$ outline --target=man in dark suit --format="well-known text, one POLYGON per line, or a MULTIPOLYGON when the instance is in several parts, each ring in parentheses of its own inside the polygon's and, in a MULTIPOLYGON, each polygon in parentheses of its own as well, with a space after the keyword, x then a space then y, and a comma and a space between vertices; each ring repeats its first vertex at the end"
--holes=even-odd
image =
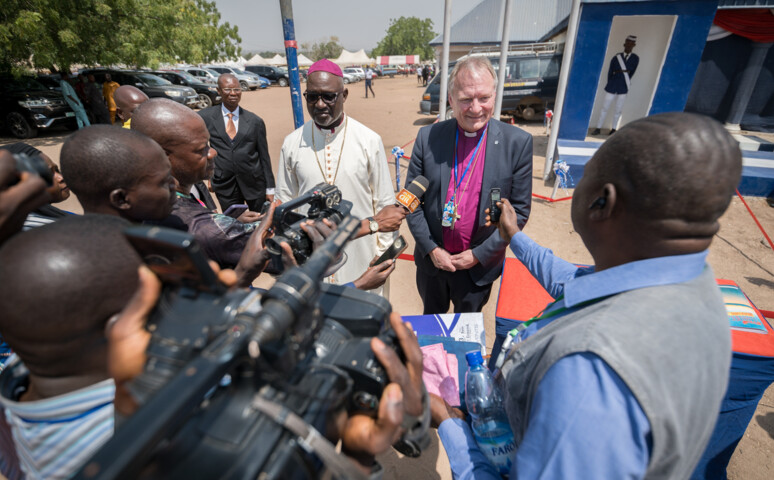
POLYGON ((418 290, 423 301, 425 314, 446 313, 451 300, 455 312, 480 312, 489 297, 492 284, 501 272, 507 243, 502 240, 493 226, 486 227, 485 209, 489 207, 490 188, 499 188, 501 197, 509 200, 516 210, 520 229, 526 223, 531 209, 532 171, 532 138, 528 133, 491 118, 494 110, 496 78, 490 62, 486 57, 474 56, 459 61, 451 72, 449 100, 456 118, 422 128, 417 136, 406 180, 406 186, 421 174, 430 181, 422 205, 406 218, 416 242, 415 253, 418 290))
POLYGON ((205 122, 210 135, 210 145, 217 151, 212 186, 223 210, 234 204, 247 204, 252 211, 259 212, 265 200, 273 200, 275 184, 268 148, 265 125, 262 119, 256 115, 239 107, 242 92, 239 82, 233 74, 222 74, 218 80, 218 89, 223 100, 222 105, 211 106, 198 112, 205 122))

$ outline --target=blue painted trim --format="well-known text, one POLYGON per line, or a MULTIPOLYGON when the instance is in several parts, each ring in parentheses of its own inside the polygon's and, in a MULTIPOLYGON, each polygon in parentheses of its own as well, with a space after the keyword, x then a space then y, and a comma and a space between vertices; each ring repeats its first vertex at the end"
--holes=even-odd
MULTIPOLYGON (((767 197, 774 193, 774 152, 758 151, 742 151, 744 160, 756 160, 758 164, 762 160, 771 166, 743 166, 741 179, 738 188, 742 195, 747 196, 767 197)), ((570 180, 568 187, 574 188, 582 177, 587 163, 601 144, 596 142, 585 142, 561 140, 558 145, 559 151, 558 158, 565 161, 569 167, 570 180), (563 149, 568 148, 585 148, 589 150, 582 155, 561 153, 563 149)))
POLYGON ((613 16, 651 15, 678 15, 677 20, 649 115, 669 111, 683 111, 700 61, 706 38, 717 8, 717 0, 686 0, 682 1, 635 1, 610 3, 583 2, 575 51, 560 125, 559 138, 581 140, 586 137, 595 99, 589 92, 590 87, 595 91, 601 76, 607 73, 605 54, 613 16))

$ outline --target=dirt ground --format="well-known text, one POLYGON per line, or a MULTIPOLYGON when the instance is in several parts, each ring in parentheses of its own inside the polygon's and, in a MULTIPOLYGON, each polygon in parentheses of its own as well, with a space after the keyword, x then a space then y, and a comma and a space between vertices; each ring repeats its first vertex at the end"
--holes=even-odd
MULTIPOLYGON (((774 311, 774 254, 739 198, 734 198, 727 212, 720 221, 722 226, 710 249, 709 262, 717 277, 736 281, 759 308, 774 311)), ((389 154, 393 146, 405 146, 406 154, 410 155, 413 140, 420 127, 430 124, 435 119, 418 113, 418 106, 424 88, 417 86, 415 77, 374 80, 375 98, 365 98, 363 81, 350 86, 345 111, 381 135, 394 177, 394 164, 389 154)), ((764 396, 729 466, 728 475, 731 480, 761 480, 774 478, 774 387, 770 387, 764 396)), ((575 263, 591 263, 591 258, 570 223, 570 201, 551 203, 534 198, 532 214, 524 231, 539 243, 552 248, 557 255, 575 263)), ((275 171, 283 138, 294 129, 288 88, 272 87, 268 89, 244 93, 241 105, 262 117, 266 122, 270 152, 275 171)), ((433 443, 420 459, 402 459, 393 451, 381 457, 388 478, 450 479, 448 459, 434 437, 433 443)), ((421 314, 421 302, 415 288, 415 268, 412 262, 400 261, 391 278, 390 296, 394 310, 402 314, 421 314)), ((543 184, 542 178, 547 138, 541 123, 516 124, 534 135, 534 161, 533 192, 548 197, 552 189, 543 184)), ((69 131, 51 131, 29 141, 57 161, 62 143, 69 131)), ((761 198, 747 197, 746 201, 770 236, 774 234, 774 210, 761 198)), ((492 297, 484 309, 488 347, 493 343, 496 294, 499 290, 499 280, 494 287, 492 297)), ((76 199, 72 198, 59 207, 75 212, 83 212, 76 199)), ((410 244, 409 253, 413 251, 413 240, 405 223, 400 231, 410 244)), ((400 170, 401 184, 405 178, 408 161, 403 159, 400 170)), ((272 284, 270 279, 259 279, 257 285, 266 286, 272 284)), ((9 143, 14 139, 1 137, 0 144, 9 143)), ((559 192, 559 197, 568 196, 573 192, 559 192)))

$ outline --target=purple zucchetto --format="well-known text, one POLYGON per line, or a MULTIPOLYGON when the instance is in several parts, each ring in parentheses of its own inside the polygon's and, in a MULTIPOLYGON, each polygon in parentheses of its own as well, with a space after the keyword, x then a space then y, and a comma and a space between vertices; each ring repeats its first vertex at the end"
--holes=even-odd
POLYGON ((324 58, 312 64, 308 70, 308 74, 320 71, 329 73, 339 77, 343 77, 343 73, 340 67, 336 64, 329 60, 324 58))

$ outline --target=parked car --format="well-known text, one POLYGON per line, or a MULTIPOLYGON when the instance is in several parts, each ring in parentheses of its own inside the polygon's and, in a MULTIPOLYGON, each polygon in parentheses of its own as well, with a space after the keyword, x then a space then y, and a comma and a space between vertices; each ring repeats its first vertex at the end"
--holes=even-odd
POLYGON ((154 71, 153 74, 165 79, 176 85, 183 85, 193 88, 196 92, 199 98, 200 108, 206 108, 215 104, 220 104, 222 100, 218 92, 217 87, 211 84, 202 82, 198 80, 189 73, 182 71, 154 71))
POLYGON ((56 91, 61 93, 61 88, 59 83, 62 77, 58 74, 52 74, 48 75, 44 74, 38 74, 35 78, 38 82, 48 89, 56 91))
POLYGON ((235 69, 230 67, 222 66, 206 66, 205 68, 218 72, 220 74, 224 74, 229 73, 235 75, 238 80, 243 91, 250 90, 254 90, 260 87, 260 81, 251 76, 240 73, 235 69))
POLYGON ((344 74, 345 73, 351 74, 357 77, 358 77, 358 81, 366 79, 365 78, 365 73, 362 68, 356 67, 348 67, 343 70, 344 74))
POLYGON ((343 74, 344 84, 355 83, 360 81, 360 79, 358 76, 351 73, 343 72, 343 74))
POLYGON ((190 74, 202 82, 217 85, 217 80, 220 74, 220 73, 205 68, 193 67, 184 67, 180 69, 190 74))
MULTIPOLYGON (((546 110, 553 107, 557 89, 562 56, 553 43, 543 43, 539 44, 513 45, 509 52, 507 63, 501 112, 528 120, 541 119, 546 110)), ((440 73, 429 82, 420 102, 420 111, 424 114, 433 114, 439 112, 440 80, 440 73)), ((489 57, 495 70, 499 72, 499 49, 481 52, 473 51, 468 55, 483 55, 489 57)), ((453 118, 453 112, 447 107, 446 118, 453 118)), ((450 71, 456 62, 449 65, 450 71)))
POLYGON ((289 76, 288 71, 279 67, 264 65, 249 65, 244 67, 246 71, 254 73, 266 78, 273 84, 277 84, 282 87, 289 86, 289 76))
POLYGON ((14 137, 22 139, 35 137, 40 129, 48 129, 52 127, 61 125, 73 129, 77 128, 74 112, 64 100, 60 92, 51 90, 30 76, 16 77, 0 77, 0 127, 7 129, 14 137))
POLYGON ((255 73, 239 69, 232 69, 238 73, 246 75, 252 77, 260 82, 259 88, 263 89, 271 85, 271 81, 270 80, 255 73))
POLYGON ((177 102, 193 108, 199 105, 199 97, 196 91, 191 87, 179 85, 174 85, 166 79, 160 77, 144 71, 139 71, 108 69, 89 69, 79 72, 85 74, 93 74, 97 83, 103 83, 105 80, 105 74, 109 73, 114 81, 122 85, 132 85, 138 88, 151 98, 158 97, 168 98, 177 102))

